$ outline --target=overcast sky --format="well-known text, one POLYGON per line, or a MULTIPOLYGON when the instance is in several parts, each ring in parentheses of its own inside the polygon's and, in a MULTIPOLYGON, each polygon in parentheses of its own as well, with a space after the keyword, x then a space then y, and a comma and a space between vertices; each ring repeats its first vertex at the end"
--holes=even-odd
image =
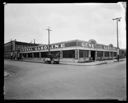
POLYGON ((48 43, 48 31, 46 30, 48 26, 50 26, 52 31, 50 33, 50 37, 51 43, 72 40, 76 39, 88 41, 90 39, 94 39, 98 42, 97 43, 109 45, 107 44, 113 44, 115 47, 117 44, 116 23, 117 22, 112 20, 112 19, 118 17, 122 17, 121 21, 119 23, 119 44, 120 48, 126 48, 126 30, 125 25, 126 27, 125 18, 125 9, 119 4, 121 3, 97 3, 93 4, 91 3, 89 4, 85 3, 79 4, 81 3, 75 3, 45 4, 42 3, 38 4, 9 4, 9 3, 5 5, 4 26, 5 30, 4 35, 4 41, 5 43, 11 40, 12 38, 12 40, 16 39, 18 41, 29 42, 33 42, 33 39, 35 39, 36 43, 41 43, 45 44, 48 43))

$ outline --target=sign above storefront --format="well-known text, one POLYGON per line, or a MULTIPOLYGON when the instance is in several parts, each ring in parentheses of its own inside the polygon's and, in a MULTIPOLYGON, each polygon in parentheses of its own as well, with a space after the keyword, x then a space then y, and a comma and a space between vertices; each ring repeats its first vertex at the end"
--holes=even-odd
MULTIPOLYGON (((116 48, 114 47, 112 47, 104 45, 98 44, 94 44, 86 42, 78 41, 70 41, 72 42, 68 42, 62 43, 52 44, 50 45, 50 49, 64 48, 71 47, 77 47, 75 46, 79 47, 80 45, 80 47, 89 48, 99 49, 112 50, 116 50, 116 48)), ((40 45, 42 46, 28 47, 21 50, 23 51, 31 51, 44 50, 48 50, 48 45, 40 45)))

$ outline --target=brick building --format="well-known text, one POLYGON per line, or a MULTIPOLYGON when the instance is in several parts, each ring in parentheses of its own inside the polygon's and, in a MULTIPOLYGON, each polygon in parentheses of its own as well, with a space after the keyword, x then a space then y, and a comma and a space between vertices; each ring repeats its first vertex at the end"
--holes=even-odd
POLYGON ((20 49, 34 46, 38 46, 40 44, 36 44, 30 43, 22 42, 14 40, 9 42, 4 44, 4 58, 11 58, 11 52, 14 56, 15 55, 19 52, 20 52, 20 49))

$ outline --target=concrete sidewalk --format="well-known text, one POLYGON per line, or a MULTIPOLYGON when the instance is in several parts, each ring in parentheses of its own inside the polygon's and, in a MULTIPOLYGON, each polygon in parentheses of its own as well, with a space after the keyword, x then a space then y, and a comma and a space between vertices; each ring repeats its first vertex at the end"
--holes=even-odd
MULTIPOLYGON (((85 66, 83 65, 87 66, 100 65, 104 64, 113 63, 117 62, 117 60, 115 59, 111 60, 99 61, 85 63, 80 63, 66 62, 60 61, 60 64, 71 65, 85 66)), ((24 59, 20 61, 27 62, 40 63, 44 63, 43 59, 39 58, 35 58, 31 59, 33 58, 27 58, 29 59, 24 59)), ((126 58, 122 59, 120 59, 120 62, 126 60, 126 58)))
MULTIPOLYGON (((59 62, 62 64, 77 65, 80 66, 85 66, 83 65, 88 66, 99 65, 112 63, 116 63, 117 61, 117 59, 112 59, 114 60, 110 60, 98 61, 91 62, 83 63, 76 63, 64 62, 59 62)), ((119 62, 124 61, 126 60, 126 58, 124 58, 119 60, 121 61, 119 62)))
POLYGON ((105 64, 112 63, 116 60, 111 60, 107 61, 97 61, 85 63, 75 63, 63 62, 59 62, 62 64, 74 65, 81 66, 87 66, 100 65, 105 64))

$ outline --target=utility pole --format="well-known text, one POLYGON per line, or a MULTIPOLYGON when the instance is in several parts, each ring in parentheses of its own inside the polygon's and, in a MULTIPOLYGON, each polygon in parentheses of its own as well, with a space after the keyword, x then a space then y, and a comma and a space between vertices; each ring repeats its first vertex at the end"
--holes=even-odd
POLYGON ((34 45, 35 43, 35 38, 34 40, 34 45))
POLYGON ((48 51, 50 55, 50 31, 53 31, 49 29, 51 28, 49 26, 48 29, 45 30, 48 30, 48 51))
POLYGON ((117 28, 117 60, 119 63, 119 46, 118 33, 118 23, 121 19, 121 17, 117 18, 115 18, 111 20, 116 20, 117 28))
POLYGON ((13 46, 12 42, 12 38, 10 42, 11 42, 11 53, 12 51, 12 44, 13 46))
POLYGON ((12 38, 10 42, 11 44, 11 50, 10 57, 12 61, 13 55, 13 47, 12 38))

